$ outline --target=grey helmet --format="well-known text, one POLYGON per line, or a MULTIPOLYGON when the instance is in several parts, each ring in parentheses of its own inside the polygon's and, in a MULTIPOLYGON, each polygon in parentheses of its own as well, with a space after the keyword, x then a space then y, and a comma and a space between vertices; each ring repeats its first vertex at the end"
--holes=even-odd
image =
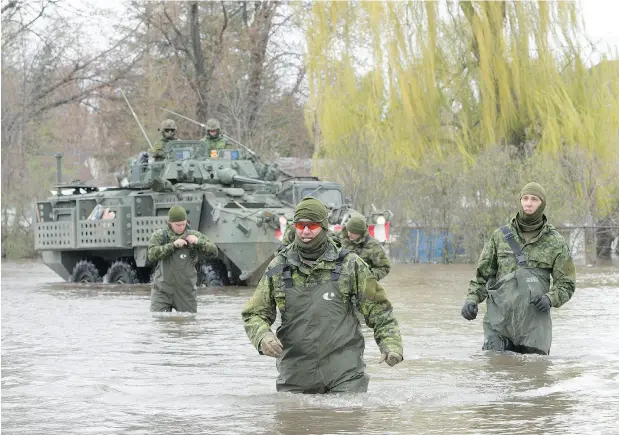
POLYGON ((170 119, 165 119, 161 124, 160 129, 161 135, 166 139, 174 139, 176 138, 177 130, 176 122, 170 119), (173 130, 173 132, 166 132, 166 130, 173 130))

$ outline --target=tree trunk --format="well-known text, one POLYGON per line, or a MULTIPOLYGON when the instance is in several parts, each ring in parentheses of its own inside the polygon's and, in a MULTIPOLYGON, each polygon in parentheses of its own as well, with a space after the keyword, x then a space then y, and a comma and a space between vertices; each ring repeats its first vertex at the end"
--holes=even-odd
POLYGON ((611 264, 612 243, 616 236, 617 228, 612 226, 613 222, 610 218, 606 218, 599 221, 595 231, 596 241, 596 252, 597 258, 600 264, 611 264))
MULTIPOLYGON (((200 26, 198 2, 192 2, 189 11, 190 19, 189 19, 191 43, 195 72, 196 75, 194 84, 194 88, 197 97, 196 108, 196 112, 199 122, 205 123, 209 114, 208 93, 208 79, 212 72, 213 68, 209 67, 210 71, 208 73, 205 64, 205 60, 200 33, 200 26)), ((199 135, 205 133, 200 130, 199 135)))
POLYGON ((272 19, 279 2, 264 2, 262 3, 257 3, 254 19, 248 31, 249 36, 250 50, 249 82, 247 111, 248 113, 248 122, 247 127, 250 132, 254 131, 260 107, 261 99, 262 80, 264 69, 267 48, 272 26, 272 19))
POLYGON ((585 221, 586 226, 584 230, 584 249, 585 265, 596 265, 596 232, 595 232, 593 219, 590 212, 587 212, 587 215, 585 221))

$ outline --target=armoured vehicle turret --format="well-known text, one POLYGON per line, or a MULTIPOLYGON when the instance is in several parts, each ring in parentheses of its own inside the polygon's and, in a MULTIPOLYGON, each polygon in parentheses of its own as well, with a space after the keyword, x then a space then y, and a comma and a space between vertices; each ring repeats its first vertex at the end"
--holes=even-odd
POLYGON ((294 205, 277 196, 282 183, 266 180, 271 177, 267 169, 243 150, 207 150, 204 141, 168 141, 163 154, 154 158, 143 153, 128 167, 124 177, 117 177, 118 187, 102 189, 79 182, 61 183, 61 156, 58 156, 57 181, 55 195, 37 203, 37 221, 35 235, 35 248, 41 253, 44 263, 65 280, 76 282, 97 282, 128 283, 149 282, 153 266, 147 259, 147 248, 154 230, 166 227, 168 210, 176 204, 186 208, 190 227, 201 232, 217 245, 220 253, 218 259, 199 262, 199 285, 214 286, 232 284, 255 285, 279 246, 282 234, 286 227, 286 216, 293 216, 294 205))

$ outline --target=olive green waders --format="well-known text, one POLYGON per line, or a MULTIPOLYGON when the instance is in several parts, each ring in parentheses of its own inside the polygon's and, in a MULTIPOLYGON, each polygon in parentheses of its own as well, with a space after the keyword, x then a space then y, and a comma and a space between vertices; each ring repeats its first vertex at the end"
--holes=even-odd
POLYGON ((285 308, 281 313, 282 322, 277 331, 277 336, 283 346, 283 355, 276 361, 279 374, 276 384, 277 391, 315 394, 316 393, 358 393, 367 391, 369 377, 364 373, 365 365, 363 358, 365 343, 352 301, 343 299, 338 286, 341 264, 348 251, 342 250, 336 262, 336 267, 331 273, 330 281, 307 287, 298 287, 293 285, 290 265, 286 264, 267 273, 271 275, 282 272, 285 285, 285 308))
POLYGON ((507 227, 500 228, 518 260, 518 268, 502 277, 495 283, 488 287, 487 310, 484 320, 484 331, 485 339, 483 350, 510 351, 521 353, 549 354, 552 338, 552 325, 550 312, 543 312, 539 310, 532 304, 532 300, 547 293, 550 287, 550 272, 544 269, 528 267, 522 250, 507 227))
POLYGON ((150 310, 153 312, 168 312, 174 309, 178 312, 184 312, 197 313, 197 274, 195 262, 189 252, 191 248, 188 246, 175 250, 170 256, 158 262, 153 279, 153 285, 151 293, 151 306, 150 310))

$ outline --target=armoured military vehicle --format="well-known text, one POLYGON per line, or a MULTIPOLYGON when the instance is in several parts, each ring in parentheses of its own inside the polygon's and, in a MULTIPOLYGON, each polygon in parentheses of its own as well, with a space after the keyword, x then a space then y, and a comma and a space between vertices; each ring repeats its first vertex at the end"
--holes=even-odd
POLYGON ((153 231, 166 226, 168 210, 175 205, 182 205, 187 211, 190 227, 204 233, 219 248, 219 257, 214 261, 199 262, 199 283, 208 286, 235 284, 255 285, 279 246, 282 234, 286 226, 286 216, 292 216, 294 205, 279 198, 280 183, 263 179, 268 171, 243 150, 207 151, 204 141, 168 141, 163 155, 156 159, 144 154, 130 165, 125 178, 119 178, 119 187, 102 189, 79 182, 61 183, 61 155, 58 156, 56 195, 37 203, 37 218, 34 247, 41 253, 44 263, 65 280, 76 282, 93 282, 130 283, 149 282, 153 266, 147 259, 147 248, 153 231))
MULTIPOLYGON (((390 210, 379 210, 372 205, 370 212, 365 214, 353 209, 350 199, 344 197, 344 185, 334 182, 322 181, 315 177, 298 177, 281 180, 281 189, 277 192, 277 197, 287 203, 296 204, 306 196, 314 196, 326 204, 329 210, 329 227, 334 232, 341 231, 349 218, 356 213, 363 214, 367 220, 369 234, 385 245, 389 242, 390 226, 393 215, 390 210)), ((292 223, 292 216, 287 216, 287 222, 292 223)))

